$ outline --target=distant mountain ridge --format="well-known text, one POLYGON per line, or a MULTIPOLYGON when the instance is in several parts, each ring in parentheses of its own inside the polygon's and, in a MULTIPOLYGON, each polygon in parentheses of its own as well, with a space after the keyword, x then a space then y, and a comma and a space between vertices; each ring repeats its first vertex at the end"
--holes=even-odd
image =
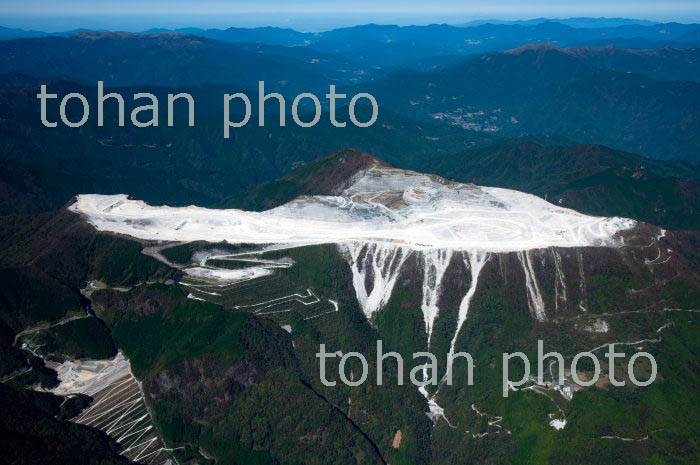
MULTIPOLYGON (((528 43, 554 42, 561 46, 588 44, 606 45, 641 40, 651 47, 670 45, 681 47, 689 47, 700 44, 700 24, 655 23, 618 19, 572 18, 568 20, 542 19, 519 22, 479 22, 462 26, 442 24, 433 24, 422 26, 404 26, 368 24, 339 28, 317 33, 299 32, 292 29, 275 27, 208 29, 192 27, 173 29, 149 29, 144 33, 176 33, 189 34, 230 43, 256 43, 305 48, 332 54, 342 54, 366 66, 377 68, 402 66, 431 57, 455 55, 465 57, 471 55, 515 48, 528 43)), ((25 31, 6 28, 0 31, 0 39, 53 36, 67 33, 48 34, 35 31, 25 31)))
MULTIPOLYGON (((546 20, 468 27, 367 25, 313 34, 278 28, 82 33, 0 41, 0 358, 0 400, 8 407, 0 421, 10 463, 137 463, 286 465, 627 464, 700 464, 700 354, 700 48, 674 46, 700 40, 700 25, 637 23, 633 20, 572 18, 563 24, 546 20), (280 123, 269 107, 264 126, 257 125, 256 83, 265 79, 267 92, 317 92, 336 82, 343 93, 371 92, 381 105, 376 125, 334 127, 324 106, 319 124, 309 128, 280 123), (118 126, 114 102, 107 103, 103 127, 95 119, 97 79, 124 96, 127 119, 137 91, 153 93, 161 103, 158 127, 118 126), (59 120, 59 101, 71 91, 85 94, 91 108, 89 121, 80 128, 43 126, 36 97, 41 83, 59 98, 50 102, 48 120, 59 120), (253 102, 250 123, 222 138, 221 95, 246 92, 253 102), (190 92, 196 100, 193 128, 176 108, 173 128, 164 124, 166 93, 190 92), (535 361, 543 346, 564 356, 558 381, 550 364, 544 380, 535 381, 535 361), (595 42, 644 44, 645 50, 582 46, 595 42), (516 352, 533 361, 524 377, 516 352), (603 355, 607 344, 623 358, 617 362, 603 355)), ((338 121, 349 121, 347 99, 337 109, 338 121)), ((82 109, 74 102, 65 111, 73 122, 82 109)), ((366 121, 370 107, 356 105, 357 120, 366 121)))
POLYGON ((454 66, 427 73, 408 72, 395 74, 375 83, 365 83, 362 87, 381 101, 385 107, 419 120, 436 120, 501 136, 518 136, 528 134, 560 136, 583 143, 598 143, 655 158, 699 160, 697 147, 700 140, 700 82, 684 81, 659 81, 659 77, 671 79, 696 77, 698 68, 694 64, 700 57, 700 49, 683 50, 665 49, 647 52, 611 49, 562 49, 551 44, 532 44, 512 51, 492 53, 472 58, 454 66), (677 61, 686 64, 671 71, 662 64, 677 61), (638 73, 642 69, 657 79, 638 73))
POLYGON ((363 69, 346 58, 301 48, 287 48, 254 44, 232 44, 191 35, 170 33, 148 34, 135 34, 120 32, 100 33, 82 32, 74 35, 0 41, 0 56, 4 56, 0 68, 0 73, 20 73, 45 79, 65 79, 94 85, 99 80, 105 81, 106 85, 125 85, 144 84, 174 86, 205 84, 227 84, 255 89, 259 80, 265 81, 270 90, 308 91, 320 88, 328 90, 328 83, 348 83, 356 81, 364 73, 363 69))
POLYGON ((666 81, 691 81, 700 82, 700 47, 688 48, 679 48, 666 46, 658 48, 638 49, 631 49, 610 45, 602 47, 588 46, 575 46, 562 48, 550 43, 543 44, 529 44, 516 49, 510 50, 503 53, 516 54, 522 53, 532 50, 553 50, 573 56, 596 68, 626 73, 642 74, 657 80, 666 81))
MULTIPOLYGON (((131 128, 117 126, 115 108, 106 106, 104 127, 98 127, 95 118, 78 131, 68 127, 47 128, 42 125, 37 110, 38 85, 0 90, 0 115, 9 115, 0 121, 0 162, 8 174, 5 187, 0 178, 0 189, 10 193, 24 190, 42 195, 43 201, 18 203, 11 194, 0 205, 0 214, 41 210, 48 205, 55 209, 77 194, 86 192, 115 193, 125 192, 153 203, 186 204, 227 207, 231 198, 243 197, 250 186, 274 180, 323 153, 329 153, 344 147, 354 147, 377 154, 393 163, 414 161, 446 151, 462 150, 472 144, 493 139, 488 135, 452 126, 416 122, 382 108, 376 124, 366 128, 349 127, 335 129, 326 116, 314 128, 301 128, 295 125, 279 126, 279 117, 270 112, 265 127, 251 124, 236 130, 230 139, 224 139, 221 130, 221 97, 224 92, 251 92, 234 86, 197 86, 174 89, 162 87, 144 86, 111 89, 128 96, 138 92, 151 92, 162 102, 168 92, 190 92, 196 101, 195 126, 190 128, 177 111, 174 127, 131 128)), ((95 104, 96 88, 71 82, 49 81, 48 89, 61 97, 69 92, 80 92, 86 96, 91 106, 95 104)), ((360 120, 368 120, 370 108, 357 105, 356 114, 360 120)), ((347 106, 338 108, 337 116, 340 121, 347 121, 347 106)), ((58 118, 58 105, 52 105, 49 114, 51 121, 58 118)), ((134 103, 125 98, 127 116, 134 103)))
POLYGON ((555 22, 576 28, 604 28, 617 27, 625 25, 635 25, 652 26, 660 23, 656 21, 624 18, 588 17, 554 18, 549 18, 542 17, 538 18, 525 20, 501 20, 495 19, 475 20, 457 26, 467 27, 485 24, 498 24, 521 25, 533 25, 545 22, 555 22))
MULTIPOLYGON (((304 92, 327 92, 329 84, 356 85, 347 92, 369 92, 377 98, 382 109, 395 111, 415 120, 446 124, 506 137, 533 134, 561 136, 584 143, 598 143, 662 159, 698 159, 697 145, 700 135, 700 66, 700 48, 631 50, 614 47, 560 47, 551 43, 530 44, 508 51, 482 55, 448 66, 455 57, 445 57, 441 69, 425 73, 404 69, 378 73, 369 65, 359 64, 341 55, 321 52, 304 47, 288 47, 249 43, 233 44, 196 36, 171 33, 137 35, 126 33, 82 33, 71 36, 0 41, 0 53, 5 59, 0 65, 0 73, 8 74, 3 87, 33 84, 42 79, 63 79, 95 85, 96 80, 104 80, 108 86, 144 84, 172 87, 207 84, 220 84, 240 88, 256 89, 258 80, 265 80, 268 91, 277 91, 289 96, 304 92)), ((384 28, 380 26, 366 26, 367 33, 380 37, 384 28)), ((341 42, 352 45, 353 30, 337 30, 336 34, 349 34, 341 42)), ((537 27, 565 27, 544 22, 537 27)), ((437 25, 436 29, 449 31, 457 28, 437 25)), ((430 59, 420 67, 430 67, 430 59)))

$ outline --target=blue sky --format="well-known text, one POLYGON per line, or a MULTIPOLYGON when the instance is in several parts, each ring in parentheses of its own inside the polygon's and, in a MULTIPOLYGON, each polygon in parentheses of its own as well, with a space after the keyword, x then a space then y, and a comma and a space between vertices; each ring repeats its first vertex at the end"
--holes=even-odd
POLYGON ((136 29, 144 27, 180 27, 186 25, 205 27, 273 25, 296 27, 307 23, 306 29, 322 29, 323 22, 333 26, 372 22, 407 24, 421 24, 441 21, 454 23, 474 19, 494 18, 503 19, 527 19, 539 17, 557 18, 582 16, 605 17, 625 17, 663 21, 693 22, 700 21, 700 0, 663 1, 655 0, 597 0, 575 1, 553 0, 502 1, 484 0, 382 0, 312 0, 301 2, 274 0, 121 0, 115 1, 93 0, 0 0, 0 24, 15 27, 37 27, 47 30, 60 30, 69 27, 93 27, 136 29))

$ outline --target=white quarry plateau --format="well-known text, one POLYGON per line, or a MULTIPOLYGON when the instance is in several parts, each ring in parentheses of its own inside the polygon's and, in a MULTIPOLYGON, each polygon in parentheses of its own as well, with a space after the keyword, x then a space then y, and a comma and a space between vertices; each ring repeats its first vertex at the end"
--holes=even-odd
MULTIPOLYGON (((185 207, 151 206, 123 195, 80 195, 70 209, 81 214, 98 230, 122 234, 141 239, 183 242, 197 241, 270 244, 277 248, 334 243, 350 266, 355 292, 360 308, 369 320, 388 303, 403 266, 409 256, 415 254, 423 270, 421 306, 429 351, 431 347, 433 327, 440 312, 438 301, 443 289, 443 279, 450 264, 461 260, 468 273, 464 278, 469 285, 459 304, 456 324, 448 355, 454 355, 460 330, 468 317, 471 301, 477 289, 480 272, 493 254, 515 252, 524 274, 528 304, 533 318, 545 322, 547 314, 532 256, 531 250, 551 248, 556 270, 556 301, 568 299, 558 247, 618 247, 625 244, 619 232, 635 227, 636 221, 624 218, 594 217, 554 205, 536 196, 512 190, 452 182, 439 177, 389 167, 376 163, 367 169, 360 171, 344 185, 348 186, 335 196, 303 196, 276 208, 262 212, 208 209, 194 206, 185 207)), ((210 282, 210 286, 226 286, 270 275, 273 268, 286 267, 291 263, 259 263, 244 269, 224 270, 206 266, 206 258, 195 268, 184 269, 187 276, 210 282)), ((424 387, 419 390, 427 398, 431 419, 447 418, 436 401, 437 391, 430 395, 424 387)), ((427 379, 427 366, 423 366, 423 377, 427 379)))
MULTIPOLYGON (((276 208, 262 212, 185 207, 151 206, 141 201, 127 199, 127 195, 80 195, 70 209, 83 215, 99 230, 122 234, 141 239, 185 242, 194 241, 273 244, 281 248, 315 244, 334 243, 350 265, 356 295, 361 309, 369 319, 389 301, 403 265, 411 254, 417 254, 423 265, 423 295, 421 306, 429 347, 434 323, 439 313, 437 302, 442 290, 442 279, 454 255, 459 255, 469 273, 469 288, 460 305, 456 331, 449 350, 453 354, 459 332, 468 315, 470 301, 476 290, 480 272, 492 253, 516 252, 524 272, 529 306, 533 317, 540 321, 546 320, 545 307, 530 253, 534 249, 552 248, 554 257, 558 258, 557 247, 622 246, 623 238, 617 233, 637 225, 632 219, 595 217, 554 205, 536 196, 512 190, 451 182, 440 177, 389 167, 376 162, 368 168, 358 172, 345 183, 346 187, 337 196, 303 196, 276 208)), ((273 269, 291 264, 258 263, 253 266, 234 270, 224 270, 206 266, 186 269, 185 275, 223 286, 270 275, 273 269)), ((559 258, 555 263, 560 283, 562 298, 567 299, 559 258)))
POLYGON ((451 182, 442 178, 376 164, 368 169, 358 172, 339 196, 302 196, 286 204, 264 212, 251 212, 233 209, 223 210, 201 208, 194 206, 175 208, 164 206, 151 206, 141 201, 128 199, 126 195, 80 195, 70 209, 84 215, 97 229, 149 240, 226 242, 233 243, 270 243, 296 245, 330 243, 375 242, 391 243, 412 249, 443 249, 490 252, 508 252, 550 247, 616 246, 622 243, 616 232, 635 226, 635 221, 629 219, 594 217, 556 206, 536 196, 512 190, 451 182))

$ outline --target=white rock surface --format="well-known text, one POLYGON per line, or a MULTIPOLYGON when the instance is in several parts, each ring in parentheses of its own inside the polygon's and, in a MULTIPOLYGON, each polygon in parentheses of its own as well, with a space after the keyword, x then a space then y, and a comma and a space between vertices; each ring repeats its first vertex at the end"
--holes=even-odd
POLYGON ((131 376, 130 364, 120 351, 114 358, 109 360, 86 360, 66 361, 59 365, 51 367, 57 371, 59 385, 50 391, 58 395, 64 395, 80 393, 88 395, 93 395, 118 380, 126 376, 131 376))
POLYGON ((615 233, 634 226, 635 222, 629 219, 594 217, 556 206, 535 196, 512 190, 451 182, 438 177, 377 165, 355 175, 350 186, 339 196, 323 196, 301 197, 274 209, 263 212, 209 209, 192 206, 186 207, 151 206, 141 201, 129 200, 126 195, 80 195, 70 209, 83 214, 98 230, 115 232, 143 239, 181 241, 197 240, 260 243, 304 244, 377 241, 396 243, 414 249, 447 248, 454 250, 475 250, 493 252, 521 251, 552 246, 564 247, 585 246, 614 246, 620 243, 615 233))
POLYGON ((202 267, 195 267, 191 268, 187 268, 183 270, 188 277, 221 283, 232 283, 251 280, 272 274, 272 270, 262 267, 251 267, 239 269, 221 269, 202 267))
POLYGON ((568 422, 564 419, 554 419, 549 422, 549 425, 556 429, 556 430, 560 430, 564 428, 568 422))

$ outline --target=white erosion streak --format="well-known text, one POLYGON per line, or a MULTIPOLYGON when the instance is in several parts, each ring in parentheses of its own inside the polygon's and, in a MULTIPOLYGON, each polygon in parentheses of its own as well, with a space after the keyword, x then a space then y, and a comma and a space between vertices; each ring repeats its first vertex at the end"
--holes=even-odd
MULTIPOLYGON (((423 313, 427 336, 427 345, 428 351, 430 347, 433 325, 439 311, 437 303, 440 293, 442 280, 448 266, 449 266, 453 253, 452 249, 429 249, 421 252, 424 271, 421 308, 423 313)), ((429 411, 425 413, 435 422, 441 417, 451 428, 455 428, 444 413, 444 409, 436 402, 435 395, 430 396, 425 385, 419 387, 419 391, 425 398, 428 403, 429 411)), ((423 382, 428 383, 428 365, 427 363, 422 366, 423 382)))
POLYGON ((532 263, 529 251, 522 251, 517 253, 518 258, 522 265, 525 275, 528 298, 528 303, 530 310, 534 315, 538 321, 545 321, 545 308, 544 303, 537 281, 535 272, 532 263))
POLYGON ((423 259, 424 271, 421 309, 422 309, 427 335, 427 344, 429 349, 434 322, 439 312, 437 303, 440 295, 442 279, 448 267, 453 254, 452 249, 430 249, 425 251, 421 254, 423 259))
MULTIPOLYGON (((450 345, 450 349, 447 360, 451 360, 455 353, 455 346, 462 327, 467 318, 471 301, 476 291, 479 275, 489 257, 488 253, 475 250, 468 252, 463 252, 463 262, 469 268, 471 276, 470 287, 459 305, 457 325, 455 332, 450 345)), ((437 392, 430 396, 425 386, 420 386, 419 391, 427 399, 429 410, 428 415, 434 422, 439 418, 443 418, 450 427, 455 428, 444 413, 444 410, 435 400, 437 392)), ((430 260, 434 261, 435 272, 440 278, 435 285, 436 289, 439 284, 450 261, 452 253, 439 256, 439 250, 437 255, 432 258, 423 257, 426 263, 426 275, 430 272, 427 263, 430 260)), ((438 311, 436 303, 437 297, 437 288, 435 291, 435 302, 434 313, 430 322, 428 337, 428 348, 430 343, 430 337, 432 330, 432 324, 438 311)), ((423 381, 428 383, 428 366, 426 362, 422 367, 423 381)), ((424 277, 424 300, 425 302, 426 286, 425 281, 429 277, 424 277)), ((446 375, 440 383, 444 382, 446 375)))
POLYGON ((471 301, 476 291, 479 274, 490 256, 486 253, 475 250, 467 253, 463 258, 464 263, 470 269, 471 275, 471 279, 470 286, 466 294, 462 300, 459 307, 458 318, 456 330, 451 342, 448 360, 455 354, 455 347, 461 328, 467 317, 471 301))
POLYGON ((451 428, 455 429, 456 427, 451 424, 449 420, 444 413, 444 409, 438 405, 436 401, 434 400, 434 396, 430 397, 427 391, 423 385, 419 389, 420 393, 425 397, 428 403, 429 411, 426 413, 429 418, 435 422, 437 419, 442 418, 451 428))
POLYGON ((393 244, 381 243, 363 243, 353 242, 339 244, 339 248, 350 264, 353 277, 353 283, 358 301, 365 315, 369 319, 388 302, 402 266, 410 254, 410 250, 393 244), (366 285, 368 273, 372 275, 372 289, 368 292, 366 285))
POLYGON ((565 279, 563 271, 561 256, 556 248, 551 249, 554 260, 556 277, 555 280, 555 310, 558 310, 559 306, 559 301, 567 302, 567 292, 565 279))
POLYGON ((579 308, 584 312, 586 312, 588 306, 585 295, 587 295, 586 286, 585 275, 584 270, 583 255, 580 249, 576 251, 577 256, 577 260, 579 271, 579 287, 581 295, 581 299, 579 303, 579 308))

